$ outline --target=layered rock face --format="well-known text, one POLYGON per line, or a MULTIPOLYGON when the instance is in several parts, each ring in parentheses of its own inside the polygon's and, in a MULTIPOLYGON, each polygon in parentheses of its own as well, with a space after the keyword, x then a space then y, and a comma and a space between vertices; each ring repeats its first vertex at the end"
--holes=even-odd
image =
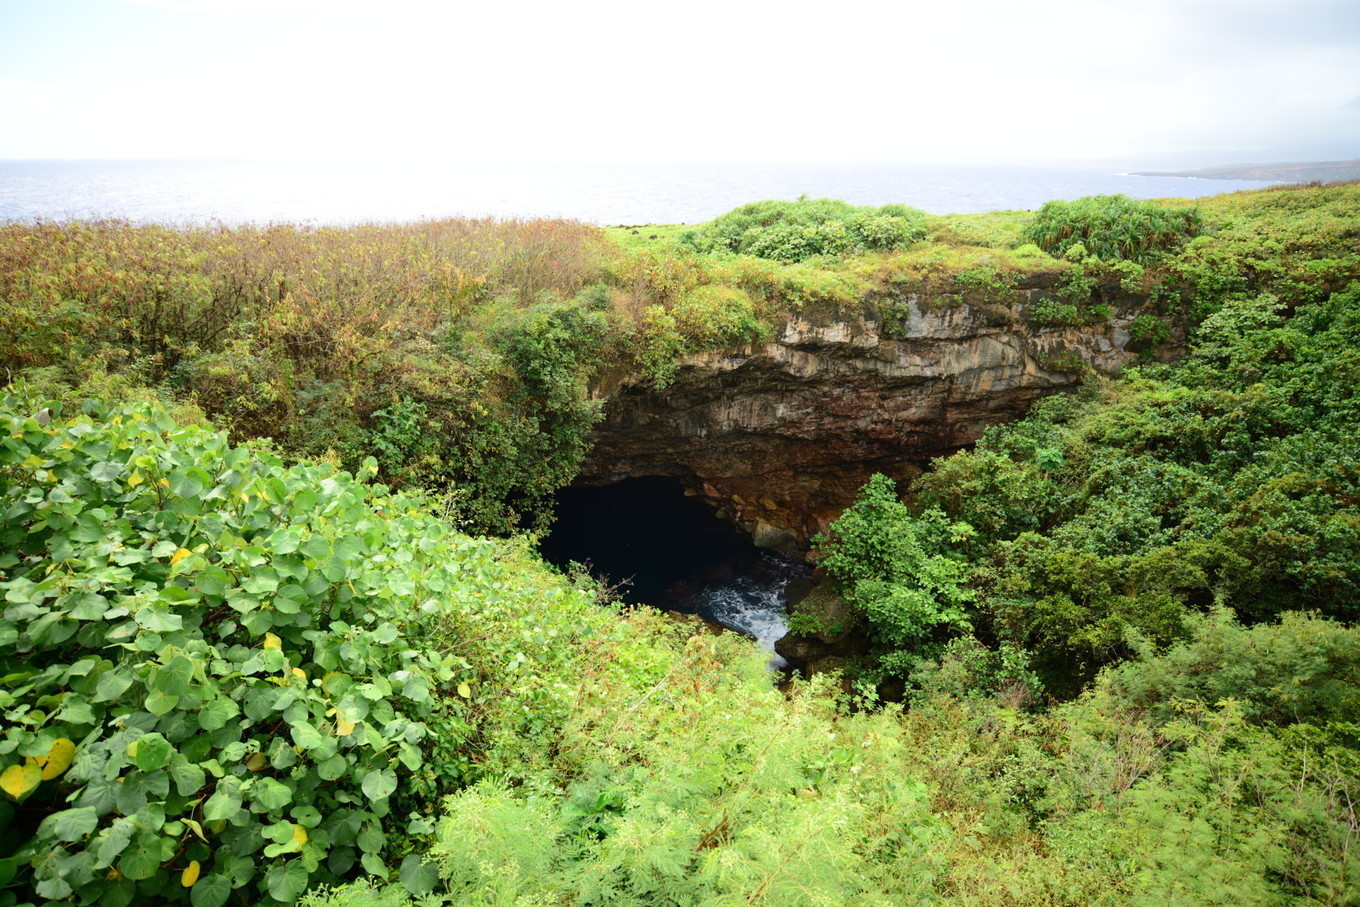
POLYGON ((854 315, 790 315, 768 341, 684 358, 669 387, 658 389, 625 379, 598 392, 606 398, 605 417, 596 430, 578 482, 598 485, 636 476, 675 476, 767 547, 799 551, 852 501, 856 490, 876 471, 901 479, 918 473, 930 459, 974 443, 988 426, 1020 417, 1038 398, 1079 385, 1084 364, 1108 371, 1131 361, 1128 326, 1141 311, 1141 300, 1116 297, 1113 318, 1099 325, 1061 328, 1035 324, 1029 313, 1052 289, 1037 280, 1011 304, 938 302, 918 295, 868 298, 854 315))

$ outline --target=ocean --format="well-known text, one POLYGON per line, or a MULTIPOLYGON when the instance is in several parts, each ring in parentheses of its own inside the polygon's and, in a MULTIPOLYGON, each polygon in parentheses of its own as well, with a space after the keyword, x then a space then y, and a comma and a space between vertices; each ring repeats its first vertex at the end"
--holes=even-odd
POLYGON ((454 165, 425 160, 369 162, 307 161, 85 161, 0 161, 0 221, 107 217, 158 223, 281 223, 342 224, 371 221, 400 222, 456 216, 563 217, 604 225, 703 222, 748 201, 833 196, 858 204, 904 203, 937 214, 1035 208, 1049 200, 1118 193, 1138 198, 1197 197, 1265 186, 1268 182, 1135 176, 1110 167, 955 165, 685 163, 681 164, 500 164, 454 165))

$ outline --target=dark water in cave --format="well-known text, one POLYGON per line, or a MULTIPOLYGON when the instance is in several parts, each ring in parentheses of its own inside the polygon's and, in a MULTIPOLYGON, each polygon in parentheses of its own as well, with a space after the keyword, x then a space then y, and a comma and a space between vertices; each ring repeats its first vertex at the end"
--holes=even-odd
POLYGON ((769 649, 786 630, 784 590, 791 579, 810 574, 810 569, 795 560, 755 547, 748 536, 716 517, 706 503, 685 495, 680 484, 671 478, 633 478, 610 486, 565 488, 557 494, 557 517, 550 535, 541 542, 543 558, 562 568, 573 562, 585 565, 595 577, 620 586, 620 597, 627 602, 694 614, 752 636, 769 649))

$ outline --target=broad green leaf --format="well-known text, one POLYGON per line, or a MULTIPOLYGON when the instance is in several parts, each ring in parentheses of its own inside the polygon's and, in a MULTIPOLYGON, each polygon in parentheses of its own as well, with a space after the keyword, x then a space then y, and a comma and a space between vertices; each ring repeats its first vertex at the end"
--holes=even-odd
POLYGON ((362 780, 361 787, 365 795, 372 801, 378 801, 390 796, 395 790, 398 782, 394 771, 387 770, 371 771, 362 780))
POLYGON ((135 744, 136 750, 133 758, 137 767, 143 771, 148 772, 161 768, 169 762, 174 750, 171 744, 159 733, 151 733, 141 736, 135 744))
POLYGON ((135 681, 135 677, 129 669, 121 665, 115 665, 100 676, 97 683, 93 701, 98 702, 106 702, 113 701, 122 696, 135 681))
POLYGON ((111 865, 121 852, 127 847, 136 831, 136 825, 128 818, 117 818, 111 827, 100 835, 95 846, 95 868, 103 868, 111 865))
POLYGON ((344 755, 337 754, 320 762, 317 766, 318 773, 323 781, 334 781, 345 775, 349 767, 349 763, 344 755))
POLYGON ((181 697, 164 693, 158 690, 152 690, 148 695, 145 701, 145 707, 153 714, 159 717, 167 714, 178 706, 181 697))
POLYGON ((364 853, 361 858, 361 864, 366 872, 379 878, 386 881, 388 877, 388 871, 386 865, 376 854, 370 853, 364 853))
POLYGON ((134 614, 134 618, 139 626, 150 631, 160 633, 177 631, 182 628, 183 621, 180 615, 170 612, 157 605, 141 607, 134 614))
POLYGON ((181 796, 191 796, 199 791, 206 782, 206 774, 202 767, 181 757, 176 759, 170 770, 171 777, 175 784, 176 792, 181 796))
POLYGON ((72 894, 73 888, 65 879, 59 876, 50 876, 37 882, 33 889, 39 896, 49 902, 64 900, 72 894))
POLYGON ((157 669, 154 675, 152 684, 154 688, 169 695, 180 696, 188 693, 194 674, 194 662, 185 655, 176 655, 166 664, 157 669))
POLYGON ((309 724, 301 723, 291 727, 290 732, 295 743, 299 746, 310 751, 326 747, 328 743, 326 738, 322 734, 309 724))
POLYGON ((265 777, 257 780, 251 791, 251 797, 253 801, 271 812, 275 812, 280 810, 293 800, 292 788, 272 778, 265 777))
POLYGON ((417 896, 428 894, 434 891, 439 881, 439 875, 436 865, 430 862, 425 862, 422 856, 415 854, 410 854, 403 861, 400 867, 399 875, 402 886, 410 893, 417 896))
POLYGON ((330 557, 320 566, 320 571, 327 581, 331 583, 336 583, 345 579, 348 574, 348 567, 345 562, 336 557, 330 557))
POLYGON ((380 852, 385 845, 386 840, 382 830, 378 823, 370 821, 364 824, 357 837, 357 842, 361 850, 366 853, 373 854, 380 852))
POLYGON ((126 907, 131 904, 136 894, 137 886, 133 880, 122 878, 106 879, 101 882, 102 892, 99 901, 99 907, 126 907))
POLYGON ((88 593, 75 597, 70 606, 70 615, 73 619, 86 621, 99 620, 108 609, 108 601, 98 594, 88 593))
MULTIPOLYGON (((65 698, 61 709, 56 716, 56 720, 65 723, 75 725, 95 725, 99 720, 89 703, 81 696, 73 694, 65 698)), ((45 773, 49 767, 45 766, 45 773)))
POLYGON ((317 560, 328 558, 331 554, 331 544, 325 537, 314 533, 301 545, 301 551, 308 557, 317 560))
POLYGON ((205 820, 210 821, 230 819, 238 813, 241 807, 242 800, 239 790, 239 782, 230 783, 234 779, 224 779, 213 794, 204 804, 203 815, 205 820))
POLYGON ((190 902, 193 907, 224 907, 231 895, 233 889, 230 880, 223 874, 214 873, 198 879, 197 883, 193 885, 190 894, 190 902))
POLYGON ((170 490, 175 495, 186 498, 196 498, 204 491, 204 484, 197 476, 190 474, 177 474, 170 477, 170 490))
POLYGON ((226 725, 232 718, 239 714, 239 708, 233 701, 221 697, 210 700, 201 707, 198 713, 198 721, 201 728, 208 731, 218 730, 226 725))
POLYGON ((133 880, 149 879, 156 874, 161 862, 159 841, 154 834, 144 832, 138 836, 128 849, 124 851, 118 863, 119 870, 124 877, 133 880))
POLYGON ((225 593, 230 581, 230 575, 223 569, 215 565, 211 565, 198 572, 194 577, 194 582, 197 589, 204 595, 215 597, 221 596, 225 593))
POLYGON ((296 822, 306 828, 315 828, 319 826, 323 818, 319 810, 312 806, 303 806, 295 808, 290 812, 296 822))
POLYGON ((309 875, 300 860, 294 859, 280 865, 273 866, 265 875, 265 885, 270 895, 281 902, 290 903, 296 901, 307 887, 309 875))
POLYGON ((98 826, 98 818, 93 808, 74 808, 53 813, 45 818, 39 828, 39 836, 47 834, 62 842, 74 842, 81 841, 93 832, 98 826))
POLYGON ((266 572, 261 572, 244 577, 241 582, 242 589, 248 593, 255 595, 271 595, 278 589, 278 580, 273 570, 266 572))
POLYGON ((126 816, 130 816, 146 807, 148 803, 163 800, 170 790, 169 774, 159 769, 148 772, 134 772, 118 781, 114 789, 115 803, 118 810, 126 816))
POLYGON ((290 583, 281 587, 275 595, 274 600, 274 607, 282 613, 289 614, 298 613, 310 603, 310 598, 300 585, 290 583))

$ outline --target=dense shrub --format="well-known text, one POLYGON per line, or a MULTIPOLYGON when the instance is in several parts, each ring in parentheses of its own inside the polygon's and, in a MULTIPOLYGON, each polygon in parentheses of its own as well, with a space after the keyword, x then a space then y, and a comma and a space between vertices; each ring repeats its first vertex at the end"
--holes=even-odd
POLYGON ((430 799, 454 764, 432 767, 430 753, 454 748, 470 732, 463 709, 438 689, 466 678, 466 662, 406 643, 410 594, 440 583, 447 567, 427 553, 448 546, 439 525, 411 513, 410 501, 374 499, 350 478, 320 466, 286 467, 261 450, 228 447, 222 435, 195 428, 179 429, 146 406, 43 422, 14 410, 25 401, 6 396, 0 456, 5 611, 0 622, 0 669, 8 676, 1 699, 7 730, 0 749, 4 793, 19 806, 11 831, 20 835, 4 861, 43 898, 115 904, 152 897, 218 906, 243 886, 256 899, 290 902, 312 882, 344 876, 356 863, 377 874, 423 820, 405 813, 430 799))
POLYGON ((328 466, 285 464, 263 447, 231 447, 219 432, 178 427, 155 408, 134 404, 65 416, 28 398, 5 395, 0 450, 0 667, 4 735, 0 743, 0 885, 79 903, 190 899, 196 907, 236 900, 291 902, 308 885, 367 872, 382 878, 417 837, 433 829, 430 811, 438 796, 490 771, 529 772, 565 718, 581 648, 575 641, 617 623, 611 615, 504 545, 460 537, 426 513, 421 501, 368 488, 328 466))
MULTIPOLYGON (((902 904, 928 899, 944 866, 937 851, 950 835, 933 813, 926 788, 901 771, 900 759, 913 743, 893 715, 840 714, 822 690, 799 690, 788 696, 770 688, 765 661, 738 638, 702 636, 688 638, 679 654, 659 660, 657 649, 632 645, 595 664, 559 748, 559 787, 536 790, 489 780, 450 798, 429 857, 434 865, 422 903, 390 887, 383 895, 394 902, 469 905, 548 902, 607 904, 902 904)), ((312 901, 336 905, 369 902, 376 894, 369 886, 358 886, 312 901)))
POLYGON ((1288 610, 1313 610, 1337 619, 1354 620, 1360 609, 1360 488, 1356 357, 1359 286, 1285 313, 1273 295, 1232 300, 1200 326, 1190 356, 1173 368, 1130 373, 1121 380, 1095 384, 1086 395, 1046 402, 1024 421, 990 431, 975 450, 953 456, 915 484, 917 506, 936 507, 976 528, 974 581, 995 637, 1031 648, 1053 687, 1075 691, 1101 664, 1130 655, 1127 637, 1134 630, 1164 644, 1179 636, 1185 616, 1216 601, 1228 603, 1248 622, 1273 620, 1288 610))
POLYGON ((700 251, 722 250, 782 261, 799 261, 818 256, 841 256, 903 248, 925 237, 926 231, 924 212, 899 205, 888 205, 877 208, 857 206, 838 200, 801 198, 796 201, 766 201, 747 204, 717 218, 685 236, 684 241, 700 251))
POLYGON ((378 456, 384 481, 446 492, 451 481, 459 488, 449 499, 468 528, 504 532, 543 510, 544 494, 573 475, 593 413, 581 377, 605 359, 606 314, 575 298, 601 279, 610 252, 598 228, 565 221, 506 221, 485 219, 344 227, 162 227, 121 222, 9 224, 0 229, 0 316, 10 327, 0 341, 0 364, 13 370, 50 369, 73 385, 111 371, 191 397, 237 438, 270 437, 292 453, 335 457, 352 471, 369 455, 378 456), (546 369, 528 363, 530 340, 509 338, 514 333, 569 335, 570 364, 546 369))
POLYGON ((1044 204, 1025 228, 1025 238, 1053 255, 1069 257, 1074 248, 1080 247, 1082 254, 1109 261, 1124 259, 1142 263, 1176 250, 1202 230, 1203 220, 1199 209, 1194 207, 1168 207, 1152 202, 1134 200, 1122 195, 1087 197, 1073 201, 1051 201, 1044 204))
POLYGON ((1174 719, 1186 701, 1213 705, 1230 698, 1240 703, 1242 714, 1253 722, 1285 725, 1304 722, 1320 727, 1340 722, 1351 722, 1360 711, 1360 629, 1291 612, 1277 623, 1246 628, 1236 622, 1229 610, 1221 609, 1189 620, 1190 638, 1171 646, 1164 654, 1146 656, 1107 671, 1111 694, 1125 707, 1149 710, 1156 721, 1165 723, 1174 719))
POLYGON ((928 644, 951 631, 966 630, 971 624, 965 607, 975 598, 967 583, 968 565, 958 550, 974 531, 964 523, 951 524, 940 510, 929 510, 914 516, 897 497, 893 480, 878 473, 860 490, 853 504, 832 524, 828 535, 813 538, 818 562, 846 598, 866 619, 870 635, 887 649, 879 657, 884 663, 899 666, 904 650, 924 653, 928 644))

